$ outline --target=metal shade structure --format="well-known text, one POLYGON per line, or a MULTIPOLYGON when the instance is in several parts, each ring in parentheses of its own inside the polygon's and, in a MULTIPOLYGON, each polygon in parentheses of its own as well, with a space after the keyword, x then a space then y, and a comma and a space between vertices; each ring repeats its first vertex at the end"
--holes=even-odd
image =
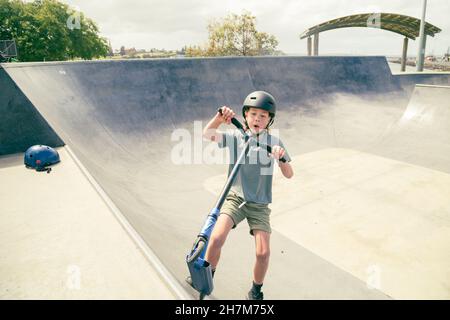
MULTIPOLYGON (((402 71, 404 71, 404 65, 406 61, 406 55, 408 43, 408 39, 414 40, 419 37, 421 20, 410 16, 391 13, 363 13, 342 17, 325 22, 312 27, 306 30, 300 35, 300 39, 308 38, 308 55, 311 55, 311 36, 314 36, 314 55, 318 55, 319 33, 326 31, 343 28, 350 28, 357 27, 382 29, 396 33, 405 37, 403 46, 402 71)), ((426 36, 433 36, 438 33, 442 30, 441 29, 429 23, 426 23, 424 31, 426 36)))
MULTIPOLYGON (((352 15, 331 20, 317 25, 306 30, 300 35, 300 39, 303 39, 315 34, 322 32, 341 28, 360 27, 378 28, 396 33, 404 36, 410 39, 415 40, 419 35, 421 20, 413 17, 403 15, 390 13, 366 13, 364 14, 360 14, 352 15)), ((435 33, 440 33, 441 29, 429 23, 426 23, 425 28, 425 34, 434 37, 435 33)))

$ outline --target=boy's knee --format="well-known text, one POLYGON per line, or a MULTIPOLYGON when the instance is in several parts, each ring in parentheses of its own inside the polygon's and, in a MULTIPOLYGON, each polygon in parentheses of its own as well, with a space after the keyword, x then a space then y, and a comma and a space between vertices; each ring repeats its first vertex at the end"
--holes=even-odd
POLYGON ((256 259, 261 262, 267 262, 269 260, 270 256, 270 250, 268 249, 261 249, 256 251, 256 259))

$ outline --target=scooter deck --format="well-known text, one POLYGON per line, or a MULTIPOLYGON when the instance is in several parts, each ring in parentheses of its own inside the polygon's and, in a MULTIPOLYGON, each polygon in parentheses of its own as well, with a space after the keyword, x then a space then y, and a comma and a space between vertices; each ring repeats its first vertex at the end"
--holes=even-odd
POLYGON ((212 274, 211 267, 208 262, 201 258, 199 258, 194 261, 190 262, 191 263, 187 262, 188 267, 190 272, 192 283, 192 287, 199 292, 201 296, 210 295, 212 292, 214 287, 213 286, 212 274))

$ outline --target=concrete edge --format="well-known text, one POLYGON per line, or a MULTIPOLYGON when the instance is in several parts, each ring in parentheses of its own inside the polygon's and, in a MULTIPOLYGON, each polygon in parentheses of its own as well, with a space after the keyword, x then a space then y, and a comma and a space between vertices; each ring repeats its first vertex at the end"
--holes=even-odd
POLYGON ((388 63, 386 56, 380 55, 322 55, 318 56, 296 55, 284 55, 282 56, 229 56, 207 57, 185 57, 163 58, 152 58, 130 59, 109 59, 87 60, 61 61, 46 61, 24 62, 4 63, 0 63, 0 67, 5 69, 12 68, 18 68, 34 66, 64 65, 77 64, 87 64, 106 63, 110 62, 117 63, 129 63, 139 61, 171 61, 178 60, 176 61, 209 60, 248 60, 246 59, 255 60, 266 60, 287 58, 288 59, 299 59, 297 58, 317 60, 332 58, 354 58, 371 59, 375 58, 380 59, 385 59, 386 63, 388 63))
POLYGON ((135 230, 102 188, 90 174, 67 144, 64 147, 79 169, 96 191, 113 214, 122 227, 137 246, 153 268, 164 282, 179 300, 194 300, 191 294, 181 286, 177 280, 163 264, 152 250, 135 230))
POLYGON ((420 84, 416 84, 416 87, 422 87, 433 88, 437 88, 450 89, 450 86, 440 85, 436 85, 420 84))
POLYGON ((450 75, 450 72, 444 71, 435 71, 425 70, 427 71, 419 72, 396 72, 391 74, 394 76, 402 76, 406 77, 412 75, 434 75, 432 76, 441 75, 450 75))

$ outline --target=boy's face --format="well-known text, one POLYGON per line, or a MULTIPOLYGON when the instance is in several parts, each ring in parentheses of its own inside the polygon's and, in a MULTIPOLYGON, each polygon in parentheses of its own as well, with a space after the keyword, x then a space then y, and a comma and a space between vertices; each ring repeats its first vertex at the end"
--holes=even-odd
POLYGON ((249 108, 249 110, 245 112, 246 118, 246 120, 249 126, 249 129, 254 133, 258 133, 265 129, 267 126, 270 120, 269 112, 261 109, 255 108, 249 108))

